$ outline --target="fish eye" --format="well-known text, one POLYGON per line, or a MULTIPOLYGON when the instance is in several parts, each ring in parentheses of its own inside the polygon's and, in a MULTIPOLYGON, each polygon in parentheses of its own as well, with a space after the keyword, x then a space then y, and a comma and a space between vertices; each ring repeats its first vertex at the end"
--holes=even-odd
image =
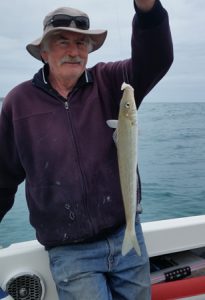
POLYGON ((126 103, 125 106, 125 108, 130 108, 130 103, 126 103))

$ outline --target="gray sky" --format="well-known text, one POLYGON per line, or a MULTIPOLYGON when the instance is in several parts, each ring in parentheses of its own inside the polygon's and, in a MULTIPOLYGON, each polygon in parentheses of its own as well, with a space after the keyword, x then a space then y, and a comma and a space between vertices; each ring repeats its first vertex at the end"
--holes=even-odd
MULTIPOLYGON (((27 53, 25 49, 26 44, 41 36, 42 32, 42 22, 45 15, 52 10, 60 6, 69 6, 81 9, 89 14, 91 22, 91 28, 95 29, 99 28, 108 29, 108 37, 103 47, 90 55, 88 65, 91 66, 99 61, 111 61, 126 58, 130 56, 130 46, 131 22, 134 11, 133 6, 133 1, 99 0, 32 0, 0 0, 1 21, 0 38, 0 97, 5 95, 16 85, 21 82, 32 78, 34 73, 43 65, 27 53)), ((172 102, 179 101, 187 102, 198 101, 205 101, 205 0, 161 0, 164 7, 168 10, 174 45, 175 60, 169 72, 146 98, 146 101, 168 101, 172 102)))

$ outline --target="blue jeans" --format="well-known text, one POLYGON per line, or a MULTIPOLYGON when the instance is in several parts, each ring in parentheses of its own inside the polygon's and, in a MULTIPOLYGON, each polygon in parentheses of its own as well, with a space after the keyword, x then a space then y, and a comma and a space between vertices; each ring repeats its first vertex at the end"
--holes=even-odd
POLYGON ((149 261, 139 220, 137 217, 136 224, 136 231, 141 250, 142 255, 139 257, 133 249, 125 256, 121 256, 121 249, 124 236, 124 228, 118 229, 113 235, 107 235, 104 239, 94 242, 86 243, 82 243, 57 247, 49 250, 50 267, 57 289, 58 295, 60 300, 144 300, 151 300, 151 291, 149 261))

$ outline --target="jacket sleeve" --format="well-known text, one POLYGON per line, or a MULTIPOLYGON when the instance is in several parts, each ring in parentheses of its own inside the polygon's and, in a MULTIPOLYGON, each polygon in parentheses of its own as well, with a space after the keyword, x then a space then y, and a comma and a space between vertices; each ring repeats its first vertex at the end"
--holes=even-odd
POLYGON ((100 66, 100 75, 109 87, 112 94, 113 101, 117 101, 118 105, 122 95, 121 86, 124 81, 130 84, 134 87, 137 107, 139 107, 143 99, 149 92, 160 80, 166 73, 169 69, 173 61, 173 47, 167 11, 162 6, 159 0, 156 0, 154 7, 148 12, 141 12, 135 5, 135 13, 132 24, 131 51, 131 57, 122 61, 111 62, 100 66))
POLYGON ((147 12, 142 12, 135 6, 136 13, 133 20, 132 45, 132 75, 133 73, 132 83, 135 89, 135 97, 138 107, 143 99, 149 92, 160 80, 166 73, 169 69, 173 61, 173 47, 167 11, 162 6, 159 0, 156 0, 155 4, 151 11, 147 12))
POLYGON ((15 194, 17 190, 18 185, 24 180, 25 174, 20 162, 16 148, 15 143, 15 138, 12 119, 12 114, 6 114, 3 107, 0 116, 0 222, 4 216, 13 205, 14 201, 15 194))

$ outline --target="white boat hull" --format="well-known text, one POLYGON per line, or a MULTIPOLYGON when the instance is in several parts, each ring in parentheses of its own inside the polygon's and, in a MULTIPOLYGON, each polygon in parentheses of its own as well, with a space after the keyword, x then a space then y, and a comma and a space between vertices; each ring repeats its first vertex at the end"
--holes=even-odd
MULTIPOLYGON (((0 286, 5 290, 8 286, 8 282, 22 275, 34 276, 38 277, 41 287, 41 300, 58 300, 55 286, 49 268, 49 264, 47 252, 43 249, 45 248, 35 240, 27 242, 13 244, 6 248, 0 249, 0 286)), ((142 223, 142 226, 148 251, 150 258, 172 253, 201 248, 205 248, 205 215, 202 216, 190 217, 166 220, 142 223)), ((26 289, 21 291, 22 293, 26 293, 26 289)))

